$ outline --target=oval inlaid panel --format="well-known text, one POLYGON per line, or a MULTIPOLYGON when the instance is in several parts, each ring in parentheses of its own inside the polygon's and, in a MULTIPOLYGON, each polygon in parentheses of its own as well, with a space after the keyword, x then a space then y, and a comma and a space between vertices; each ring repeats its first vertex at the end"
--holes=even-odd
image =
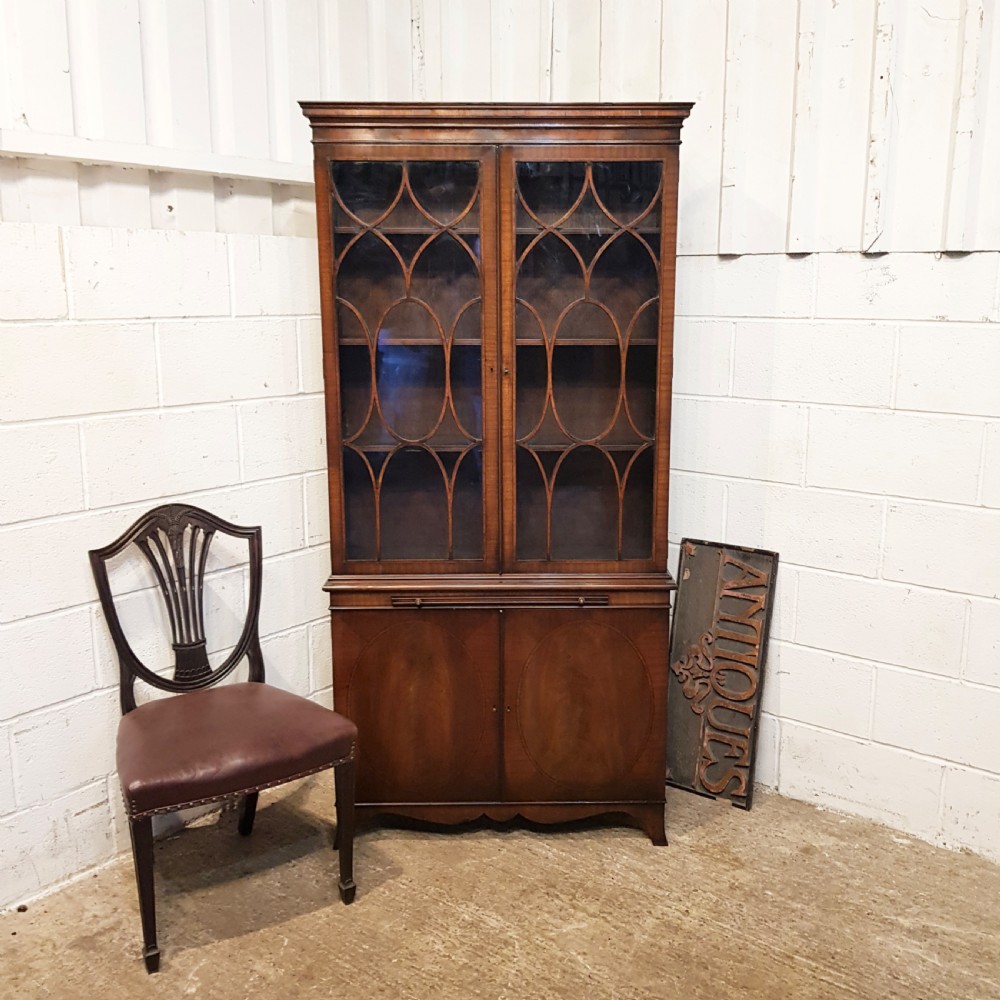
POLYGON ((581 446, 570 451, 557 468, 552 489, 551 516, 551 558, 556 559, 613 559, 617 558, 618 538, 619 496, 613 463, 609 455, 592 446, 581 446))
POLYGON ((649 740, 653 719, 653 689, 647 666, 634 645, 618 630, 602 624, 583 621, 556 628, 539 643, 526 661, 517 694, 516 721, 521 742, 536 768, 557 783, 598 788, 629 773, 649 740))
POLYGON ((627 466, 622 509, 622 559, 649 559, 652 555, 654 480, 654 450, 647 446, 627 466))
POLYGON ((559 421, 566 431, 578 439, 586 440, 596 438, 608 429, 614 421, 619 403, 621 356, 617 346, 560 346, 558 338, 551 362, 552 396, 559 421))
POLYGON ((408 164, 408 172, 411 191, 422 208, 439 222, 446 225, 450 223, 468 208, 478 186, 479 163, 475 161, 415 161, 408 164))
POLYGON ((516 290, 518 298, 530 302, 546 331, 551 334, 561 313, 569 305, 585 296, 583 269, 580 261, 566 242, 552 234, 543 237, 528 250, 519 267, 516 290))
POLYGON ((592 173, 595 190, 602 203, 620 225, 631 224, 648 210, 656 211, 653 201, 658 191, 662 164, 655 161, 617 161, 592 164, 592 173))
POLYGON ((462 243, 451 234, 443 234, 424 246, 414 261, 410 291, 412 297, 422 300, 438 317, 445 331, 450 332, 452 326, 463 308, 481 295, 480 280, 476 262, 462 243))
POLYGON ((373 480, 373 471, 360 453, 346 446, 343 450, 342 465, 344 505, 346 556, 347 560, 367 560, 376 558, 375 490, 373 480))
POLYGON ((431 452, 421 447, 413 446, 398 449, 386 460, 382 474, 380 505, 381 559, 445 559, 448 554, 448 496, 442 469, 431 452))
POLYGON ((406 293, 403 272, 399 260, 388 243, 369 231, 356 240, 345 252, 338 266, 336 279, 339 298, 349 303, 363 318, 368 330, 374 330, 392 303, 404 297, 406 293))
POLYGON ((368 347, 355 344, 342 342, 338 350, 341 391, 341 429, 343 437, 349 439, 355 436, 368 422, 372 405, 372 392, 371 359, 368 347))
POLYGON ((388 428, 402 439, 413 441, 421 439, 430 434, 441 417, 445 403, 445 354, 438 327, 426 310, 415 302, 406 301, 391 309, 379 334, 376 357, 376 389, 382 416, 388 428))
POLYGON ((626 330, 639 308, 646 302, 658 295, 659 279, 656 263, 651 255, 648 245, 630 233, 624 232, 610 242, 594 263, 591 274, 590 293, 591 297, 604 303, 614 315, 620 328, 626 330))
POLYGON ((582 301, 572 306, 564 315, 556 334, 557 343, 588 341, 614 344, 619 342, 618 332, 612 318, 606 310, 594 302, 582 301))
POLYGON ((515 335, 518 343, 525 342, 544 343, 544 336, 538 320, 530 308, 522 302, 518 301, 515 308, 515 335))
POLYGON ((547 519, 545 478, 535 453, 518 446, 516 456, 516 502, 515 506, 516 520, 517 559, 523 560, 546 559, 546 529, 547 519))
POLYGON ((450 356, 450 382, 455 416, 462 432, 473 439, 479 439, 482 435, 482 367, 481 350, 479 345, 452 345, 450 356))
POLYGON ((652 438, 655 430, 656 404, 657 345, 637 342, 632 342, 627 353, 626 372, 626 395, 625 400, 632 423, 639 434, 652 438))
POLYGON ((516 350, 516 436, 519 440, 529 435, 542 419, 546 405, 547 371, 547 357, 544 347, 519 345, 516 350))
POLYGON ((331 178, 336 196, 352 215, 368 224, 374 223, 385 214, 395 199, 402 184, 403 169, 401 162, 371 161, 340 161, 331 164, 331 178))
POLYGON ((519 162, 516 167, 518 192, 525 205, 538 220, 547 225, 553 224, 564 218, 582 195, 586 174, 586 164, 579 162, 519 162))
POLYGON ((452 557, 456 559, 482 559, 484 547, 483 526, 483 458, 481 445, 464 453, 459 459, 454 474, 452 513, 452 557))
POLYGON ((411 617, 404 623, 387 626, 361 651, 350 677, 347 702, 342 710, 360 727, 359 749, 364 758, 364 771, 371 771, 376 785, 388 784, 390 793, 399 787, 416 799, 441 797, 447 800, 455 793, 451 783, 478 767, 481 746, 488 726, 496 725, 478 671, 471 666, 469 650, 442 620, 440 624, 431 618, 415 621, 411 617))

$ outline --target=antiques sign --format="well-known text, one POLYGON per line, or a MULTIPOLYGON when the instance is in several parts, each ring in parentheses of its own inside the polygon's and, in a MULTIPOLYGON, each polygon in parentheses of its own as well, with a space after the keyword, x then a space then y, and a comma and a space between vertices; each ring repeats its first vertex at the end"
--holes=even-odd
POLYGON ((729 798, 736 806, 751 808, 755 751, 764 666, 778 560, 777 553, 686 539, 682 540, 668 682, 667 783, 709 796, 729 798))

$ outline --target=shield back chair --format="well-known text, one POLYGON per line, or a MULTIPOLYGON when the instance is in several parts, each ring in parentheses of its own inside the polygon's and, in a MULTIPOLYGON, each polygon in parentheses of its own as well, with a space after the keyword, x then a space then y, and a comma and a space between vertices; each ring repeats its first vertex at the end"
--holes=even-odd
POLYGON ((262 575, 261 527, 239 527, 189 504, 167 504, 150 511, 111 544, 88 553, 99 596, 119 662, 121 715, 117 738, 117 764, 131 835, 147 972, 155 972, 159 966, 154 897, 152 815, 230 799, 241 802, 237 828, 244 836, 252 832, 259 791, 332 767, 335 771, 336 811, 336 847, 339 851, 339 891, 344 904, 354 900, 353 859, 356 726, 348 719, 305 698, 266 684, 258 628, 262 575), (141 661, 126 638, 111 589, 107 563, 134 545, 149 564, 166 608, 174 657, 172 676, 160 675, 141 661), (234 649, 217 667, 210 664, 205 634, 205 576, 210 544, 217 532, 247 542, 249 553, 249 593, 246 619, 234 649), (136 679, 172 695, 137 705, 134 687, 136 679), (249 664, 249 681, 215 686, 245 658, 249 664))

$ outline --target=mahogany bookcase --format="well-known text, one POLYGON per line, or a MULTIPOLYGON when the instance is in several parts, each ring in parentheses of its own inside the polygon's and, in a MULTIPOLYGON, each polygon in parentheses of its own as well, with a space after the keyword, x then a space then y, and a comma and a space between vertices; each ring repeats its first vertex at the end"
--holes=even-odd
POLYGON ((678 152, 688 104, 473 105, 304 103, 313 130, 322 304, 332 561, 330 580, 335 705, 359 726, 358 816, 388 813, 447 823, 481 817, 557 822, 610 812, 625 815, 663 844, 668 624, 667 520, 678 152))

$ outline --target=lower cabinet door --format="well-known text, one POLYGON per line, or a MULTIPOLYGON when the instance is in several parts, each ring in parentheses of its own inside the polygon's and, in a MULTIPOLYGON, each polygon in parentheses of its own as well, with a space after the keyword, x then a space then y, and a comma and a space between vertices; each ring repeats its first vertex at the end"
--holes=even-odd
POLYGON ((504 760, 503 798, 511 802, 662 801, 664 792, 666 671, 668 667, 668 624, 666 610, 512 610, 503 615, 504 760))
POLYGON ((495 802, 499 796, 499 614, 495 611, 467 610, 379 610, 332 611, 335 707, 359 726, 357 803, 495 802))

